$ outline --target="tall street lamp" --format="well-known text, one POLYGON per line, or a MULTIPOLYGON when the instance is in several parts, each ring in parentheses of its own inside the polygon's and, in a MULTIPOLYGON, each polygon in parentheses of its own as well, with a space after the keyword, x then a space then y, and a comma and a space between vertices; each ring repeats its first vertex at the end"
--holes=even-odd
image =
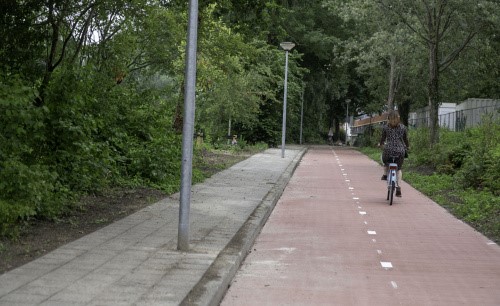
POLYGON ((181 171, 180 202, 178 232, 178 250, 183 251, 188 251, 189 247, 189 220, 191 196, 192 174, 193 138, 194 130, 195 108, 196 72, 196 58, 198 30, 198 0, 189 0, 189 12, 188 33, 186 51, 185 83, 184 98, 184 117, 183 128, 182 151, 181 171))
POLYGON ((280 45, 283 50, 285 51, 286 55, 285 69, 284 90, 283 116, 282 123, 282 158, 286 157, 285 156, 285 144, 286 126, 286 122, 287 90, 287 85, 288 63, 288 55, 289 51, 293 49, 295 45, 294 43, 290 42, 282 42, 280 45))
POLYGON ((349 104, 351 100, 350 99, 346 99, 346 127, 345 131, 346 135, 345 134, 345 139, 346 147, 348 144, 348 131, 349 115, 349 104))
POLYGON ((304 91, 302 92, 301 101, 301 112, 300 129, 300 140, 299 144, 302 145, 302 140, 303 124, 303 112, 304 96, 304 91))

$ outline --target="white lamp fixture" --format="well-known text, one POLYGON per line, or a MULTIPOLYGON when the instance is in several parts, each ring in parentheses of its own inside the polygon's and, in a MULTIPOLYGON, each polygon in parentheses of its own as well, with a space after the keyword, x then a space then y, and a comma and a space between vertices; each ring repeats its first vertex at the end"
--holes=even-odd
POLYGON ((292 50, 295 46, 295 44, 291 42, 283 42, 281 43, 280 44, 281 48, 286 51, 288 51, 292 50))

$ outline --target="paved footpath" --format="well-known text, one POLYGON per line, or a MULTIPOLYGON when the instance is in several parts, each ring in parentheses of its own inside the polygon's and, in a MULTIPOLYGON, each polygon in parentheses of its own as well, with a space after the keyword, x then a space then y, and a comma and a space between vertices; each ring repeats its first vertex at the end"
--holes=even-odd
POLYGON ((402 184, 403 198, 395 198, 393 206, 389 206, 386 200, 385 182, 381 181, 382 167, 354 150, 328 147, 312 147, 304 156, 253 247, 233 281, 221 305, 455 305, 500 305, 500 247, 451 215, 438 205, 405 183, 402 184))
POLYGON ((285 158, 281 158, 281 149, 271 149, 254 155, 192 188, 190 220, 190 250, 186 252, 177 251, 179 194, 173 195, 109 226, 59 248, 40 258, 0 276, 0 306, 29 305, 148 305, 217 305, 240 264, 279 198, 306 149, 302 147, 287 147, 285 158))

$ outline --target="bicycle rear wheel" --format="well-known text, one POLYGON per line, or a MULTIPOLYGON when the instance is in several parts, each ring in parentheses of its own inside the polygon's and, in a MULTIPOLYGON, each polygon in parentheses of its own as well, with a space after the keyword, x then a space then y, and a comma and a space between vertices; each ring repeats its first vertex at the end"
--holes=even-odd
POLYGON ((389 205, 392 205, 393 203, 394 192, 396 187, 395 188, 395 183, 396 182, 392 181, 389 187, 389 195, 388 193, 389 199, 389 205))

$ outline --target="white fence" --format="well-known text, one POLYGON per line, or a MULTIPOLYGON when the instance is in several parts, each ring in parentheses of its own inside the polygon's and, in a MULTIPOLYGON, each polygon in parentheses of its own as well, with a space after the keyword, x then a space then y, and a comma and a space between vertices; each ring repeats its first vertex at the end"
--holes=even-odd
MULTIPOLYGON (((484 115, 491 114, 496 119, 500 118, 500 100, 490 99, 469 99, 457 105, 454 103, 442 103, 439 109, 439 126, 455 131, 462 131, 467 128, 473 127, 479 125, 484 115)), ((419 127, 430 126, 430 122, 429 107, 426 107, 410 114, 409 122, 409 126, 418 128, 419 127)))

